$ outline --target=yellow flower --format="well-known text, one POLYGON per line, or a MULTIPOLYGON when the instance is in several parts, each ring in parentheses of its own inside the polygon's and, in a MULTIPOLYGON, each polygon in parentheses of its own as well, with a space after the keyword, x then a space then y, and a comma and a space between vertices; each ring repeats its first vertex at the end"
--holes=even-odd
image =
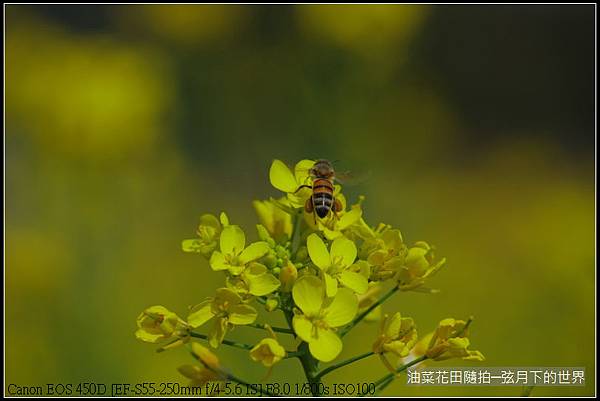
POLYGON ((260 241, 252 244, 245 248, 245 235, 243 231, 239 226, 234 225, 230 225, 224 228, 220 236, 220 251, 214 251, 210 259, 210 265, 213 270, 218 271, 226 270, 233 275, 238 275, 243 272, 247 264, 260 258, 269 252, 269 246, 266 242, 260 241))
MULTIPOLYGON (((286 212, 276 205, 273 201, 269 200, 259 201, 253 201, 253 206, 261 223, 272 237, 279 243, 283 243, 291 238, 292 232, 292 218, 290 214, 286 212)), ((289 203, 286 198, 282 198, 277 202, 284 203, 289 203)))
POLYGON ((203 386, 205 383, 213 381, 224 381, 226 378, 226 374, 224 374, 217 356, 205 347, 197 343, 192 343, 192 355, 201 362, 202 367, 194 365, 184 365, 178 368, 179 372, 184 376, 190 379, 189 387, 196 387, 203 386))
POLYGON ((456 320, 452 318, 448 318, 441 321, 431 338, 426 354, 430 358, 439 361, 454 358, 461 358, 464 360, 482 361, 486 359, 480 351, 467 350, 470 344, 468 337, 468 323, 462 320, 456 320))
POLYGON ((199 327, 210 320, 214 318, 214 323, 208 335, 209 339, 209 343, 213 348, 217 348, 221 343, 229 329, 235 325, 245 325, 253 323, 256 319, 257 315, 257 311, 252 307, 243 303, 241 297, 235 292, 227 288, 221 288, 216 291, 216 296, 205 301, 193 308, 187 319, 190 327, 195 328, 199 327))
POLYGON ((275 339, 269 338, 264 338, 250 351, 250 355, 253 360, 257 362, 261 362, 265 367, 270 367, 284 358, 286 354, 284 349, 275 339))
POLYGON ((399 270, 396 277, 400 286, 400 289, 404 291, 415 289, 421 286, 425 283, 426 279, 436 273, 445 263, 445 258, 434 264, 434 257, 433 248, 425 242, 421 241, 415 244, 415 246, 408 249, 403 265, 399 270))
POLYGON ((220 221, 214 216, 210 214, 206 214, 201 216, 199 225, 197 231, 198 238, 194 239, 187 239, 182 241, 182 247, 183 251, 200 253, 208 259, 212 255, 213 251, 217 248, 219 237, 224 226, 228 226, 229 222, 226 213, 221 213, 220 217, 220 221))
POLYGON ((371 279, 377 281, 390 279, 401 269, 404 263, 406 252, 406 247, 403 243, 402 235, 399 230, 393 229, 387 229, 387 226, 384 232, 379 232, 375 231, 375 237, 364 241, 360 254, 368 254, 367 260, 372 267, 371 274, 371 279))
POLYGON ((404 357, 408 355, 411 349, 417 341, 417 333, 413 318, 402 318, 399 311, 390 318, 387 314, 384 318, 381 323, 380 333, 376 341, 373 345, 373 352, 380 354, 386 352, 390 352, 400 357, 404 357))
POLYGON ((288 260, 286 264, 281 268, 279 275, 280 280, 282 284, 282 291, 286 292, 290 292, 294 283, 298 277, 298 271, 296 267, 293 263, 288 260))
POLYGON ((332 211, 325 219, 317 219, 316 226, 314 216, 305 213, 305 221, 313 229, 322 231, 324 235, 328 240, 332 240, 344 236, 344 232, 354 226, 361 219, 362 213, 362 208, 360 202, 357 204, 352 206, 350 210, 346 210, 346 200, 343 194, 340 193, 341 189, 340 185, 336 185, 334 195, 336 200, 338 200, 342 206, 341 211, 337 211, 335 215, 332 211))
POLYGON ((324 287, 320 279, 314 276, 306 275, 297 280, 292 290, 293 300, 300 310, 295 312, 293 320, 293 328, 297 335, 304 341, 308 343, 310 352, 318 360, 328 362, 336 358, 342 350, 343 344, 334 329, 350 322, 355 317, 358 307, 358 301, 355 295, 350 290, 343 288, 338 290, 334 298, 326 300, 324 287))
POLYGON ((349 268, 354 264, 357 254, 356 244, 344 237, 337 238, 332 242, 330 251, 328 251, 326 245, 318 235, 313 233, 307 239, 307 244, 308 252, 312 261, 320 270, 325 283, 327 296, 331 297, 335 295, 338 288, 337 284, 339 283, 357 293, 365 293, 368 287, 368 279, 363 275, 349 268))
POLYGON ((252 262, 245 268, 239 276, 234 276, 226 278, 226 283, 228 287, 236 292, 240 295, 250 294, 256 296, 262 296, 267 295, 278 289, 281 284, 280 282, 273 274, 269 273, 266 267, 260 263, 252 262))
POLYGON ((292 208, 303 208, 306 201, 311 195, 312 191, 308 188, 298 189, 303 185, 310 185, 309 170, 313 167, 315 162, 312 160, 302 160, 296 164, 294 172, 291 171, 286 164, 276 158, 273 162, 270 168, 269 175, 270 181, 273 186, 280 191, 285 192, 292 208))
POLYGON ((146 308, 137 318, 137 330, 135 334, 137 338, 144 342, 155 343, 172 337, 178 333, 178 331, 185 327, 185 323, 174 313, 162 306, 159 305, 146 308))

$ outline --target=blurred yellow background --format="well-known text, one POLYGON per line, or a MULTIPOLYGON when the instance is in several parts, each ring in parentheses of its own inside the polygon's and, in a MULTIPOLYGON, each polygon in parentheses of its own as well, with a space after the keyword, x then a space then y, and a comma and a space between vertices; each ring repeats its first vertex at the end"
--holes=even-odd
MULTIPOLYGON (((421 239, 433 243, 449 263, 431 283, 441 294, 399 293, 384 309, 415 318, 420 335, 433 330, 441 318, 474 316, 471 346, 487 356, 483 366, 585 366, 586 387, 537 387, 531 396, 578 396, 594 394, 595 361, 594 6, 316 6, 138 6, 6 6, 6 261, 5 273, 6 383, 25 385, 87 381, 102 383, 187 382, 175 369, 193 361, 183 348, 156 355, 153 346, 135 340, 135 318, 145 307, 159 303, 182 315, 224 282, 200 256, 181 252, 181 239, 193 237, 200 214, 227 211, 231 219, 252 233, 256 220, 250 201, 278 195, 268 182, 268 167, 274 157, 293 163, 302 158, 338 159, 341 170, 371 171, 370 180, 345 190, 351 200, 364 193, 366 218, 373 226, 382 220, 399 228, 409 244, 421 239)), ((520 395, 520 387, 407 388, 402 378, 387 388, 383 395, 520 395)), ((374 380, 385 374, 385 368, 375 357, 330 374, 325 381, 374 380)), ((220 347, 219 356, 237 375, 257 383, 265 373, 243 353, 220 347)), ((362 325, 346 338, 341 359, 368 351, 377 326, 362 325)), ((301 367, 295 358, 278 364, 270 381, 303 382, 301 367)), ((251 342, 259 338, 254 329, 238 328, 231 337, 251 342)), ((468 362, 454 360, 445 365, 470 366, 468 362)))

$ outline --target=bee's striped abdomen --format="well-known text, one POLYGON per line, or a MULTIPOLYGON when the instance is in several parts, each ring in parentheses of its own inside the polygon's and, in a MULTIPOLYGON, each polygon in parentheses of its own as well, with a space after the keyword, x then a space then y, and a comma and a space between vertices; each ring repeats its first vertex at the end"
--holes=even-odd
POLYGON ((332 207, 333 201, 333 195, 334 189, 333 185, 330 180, 324 179, 316 179, 313 183, 313 193, 312 197, 313 199, 314 209, 316 213, 320 218, 324 218, 328 214, 332 207))

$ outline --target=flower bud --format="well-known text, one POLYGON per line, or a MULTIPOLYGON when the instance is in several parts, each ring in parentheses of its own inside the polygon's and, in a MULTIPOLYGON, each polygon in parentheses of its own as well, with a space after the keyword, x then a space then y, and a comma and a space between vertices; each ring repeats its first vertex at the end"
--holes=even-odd
POLYGON ((280 272, 279 277, 282 284, 282 291, 287 292, 291 291, 292 287, 298 276, 298 272, 296 268, 292 263, 288 261, 286 265, 282 267, 280 272))
POLYGON ((178 328, 180 318, 175 314, 162 306, 158 305, 146 309, 137 317, 137 325, 138 329, 135 334, 138 339, 146 342, 155 343, 169 338, 173 336, 178 328))
POLYGON ((269 312, 271 312, 275 310, 278 307, 279 303, 278 299, 276 298, 268 298, 265 304, 265 310, 269 312))

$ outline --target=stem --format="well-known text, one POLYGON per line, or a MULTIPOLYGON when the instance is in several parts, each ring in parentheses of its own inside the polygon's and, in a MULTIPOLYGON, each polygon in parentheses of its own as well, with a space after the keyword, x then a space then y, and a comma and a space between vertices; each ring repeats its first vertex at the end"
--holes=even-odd
POLYGON ((375 352, 372 351, 365 353, 346 360, 333 365, 323 370, 316 375, 316 379, 320 379, 321 378, 327 374, 337 369, 352 363, 368 357, 375 354, 373 353, 375 352))
POLYGON ((308 344, 306 342, 302 342, 299 347, 299 350, 303 353, 299 358, 301 362, 306 377, 309 383, 310 389, 313 396, 317 397, 321 395, 321 379, 317 376, 319 362, 311 355, 308 348, 308 344))
MULTIPOLYGON (((241 343, 224 339, 222 342, 222 344, 246 350, 250 350, 255 347, 254 346, 249 344, 241 343)), ((190 332, 189 334, 191 337, 203 339, 205 340, 209 340, 209 339, 207 335, 194 332, 190 332)))
POLYGON ((291 254, 295 259, 295 257, 300 246, 300 229, 302 221, 302 215, 303 217, 302 211, 296 213, 293 217, 293 222, 294 230, 292 234, 291 243, 291 254))
MULTIPOLYGON (((250 350, 254 348, 254 346, 249 344, 241 343, 236 342, 224 339, 222 342, 222 344, 245 350, 250 350)), ((200 333, 190 332, 190 336, 196 338, 205 339, 203 340, 208 340, 208 336, 200 333)), ((284 359, 295 357, 299 356, 300 353, 296 351, 286 351, 286 356, 284 359)))
MULTIPOLYGON (((321 381, 319 377, 317 377, 319 360, 318 362, 310 353, 306 342, 301 342, 298 348, 297 354, 296 356, 300 359, 305 375, 310 386, 310 391, 313 396, 321 396, 321 381)), ((300 246, 300 242, 302 217, 302 211, 301 211, 292 216, 294 228, 291 239, 291 255, 295 258, 296 255, 300 246)), ((295 335, 293 328, 293 310, 286 308, 281 308, 291 333, 295 335)), ((290 294, 287 297, 282 299, 282 305, 293 305, 290 294)))
MULTIPOLYGON (((307 342, 302 342, 299 347, 295 356, 299 358, 306 377, 310 387, 311 394, 314 396, 320 396, 321 392, 321 381, 319 376, 318 378, 318 366, 319 362, 310 354, 307 342)), ((291 311, 282 310, 284 314, 290 330, 293 330, 293 317, 291 311)))
POLYGON ((373 310, 384 302, 390 297, 397 291, 399 290, 399 286, 397 285, 394 287, 368 308, 357 317, 347 326, 341 329, 339 332, 340 337, 344 337, 347 333, 361 321, 373 310))
MULTIPOLYGON (((294 334, 293 330, 284 328, 275 327, 271 327, 271 329, 275 332, 277 332, 289 334, 294 334)), ((253 323, 245 325, 254 328, 266 330, 266 325, 264 324, 254 323, 253 323)))
POLYGON ((294 358, 295 357, 299 357, 304 353, 301 351, 286 351, 286 357, 285 355, 284 359, 294 358))
MULTIPOLYGON (((387 387, 394 379, 397 374, 404 371, 410 367, 423 361, 429 358, 425 355, 417 358, 410 362, 400 367, 394 372, 387 375, 381 378, 375 382, 375 387, 378 387, 377 392, 381 391, 387 387)), ((365 394, 360 394, 363 395, 365 394)))

